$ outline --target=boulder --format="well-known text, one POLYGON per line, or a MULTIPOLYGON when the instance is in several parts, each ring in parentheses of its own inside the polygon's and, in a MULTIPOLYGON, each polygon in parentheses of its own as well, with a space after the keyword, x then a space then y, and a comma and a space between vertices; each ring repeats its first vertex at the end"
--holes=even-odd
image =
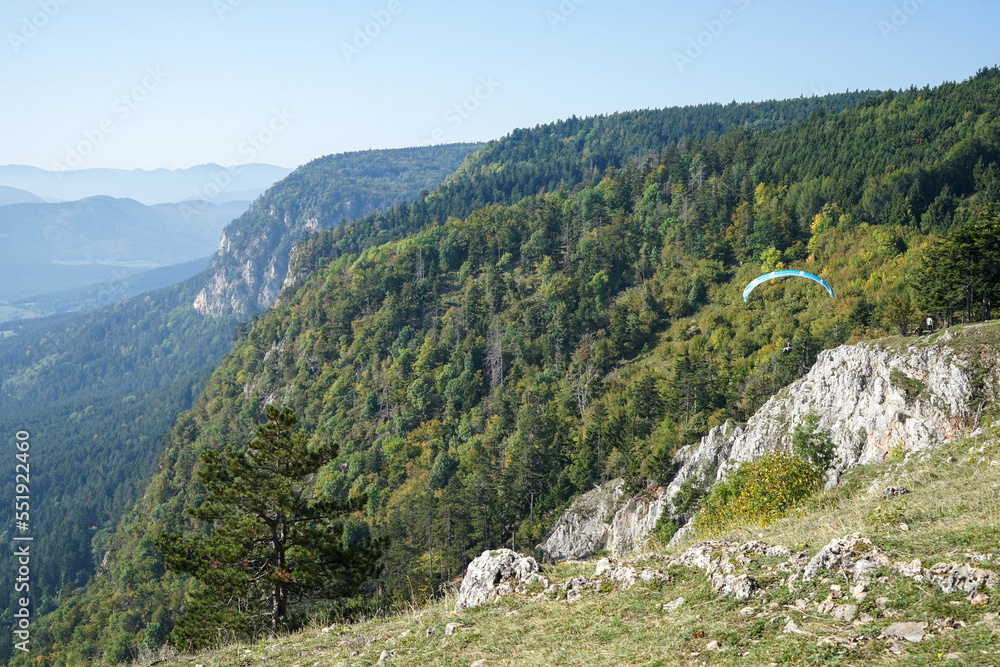
POLYGON ((671 577, 668 573, 655 569, 645 568, 639 571, 633 566, 621 563, 612 558, 603 558, 597 564, 595 572, 595 578, 602 578, 613 583, 620 590, 627 590, 639 582, 671 582, 671 577))
POLYGON ((901 639, 910 642, 920 642, 925 636, 925 629, 928 623, 920 622, 903 622, 893 624, 883 629, 882 633, 885 637, 893 639, 901 639))
POLYGON ((747 574, 737 575, 725 575, 720 572, 716 572, 711 578, 713 590, 722 597, 727 597, 731 596, 738 600, 746 600, 751 598, 755 590, 755 583, 747 574))
POLYGON ((832 541, 822 548, 807 564, 802 575, 803 581, 809 581, 826 569, 851 574, 856 583, 864 583, 879 566, 890 566, 890 560, 883 550, 875 546, 870 539, 860 534, 855 533, 832 541))
POLYGON ((547 587, 547 583, 539 574, 539 566, 533 557, 520 555, 510 549, 500 549, 485 552, 470 563, 463 580, 455 606, 455 612, 498 600, 501 596, 516 593, 523 594, 529 584, 539 581, 547 587))

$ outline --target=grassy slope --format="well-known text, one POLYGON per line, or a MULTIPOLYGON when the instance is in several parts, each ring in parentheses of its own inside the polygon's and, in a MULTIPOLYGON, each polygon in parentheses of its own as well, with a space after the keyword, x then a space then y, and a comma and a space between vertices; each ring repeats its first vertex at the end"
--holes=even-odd
MULTIPOLYGON (((990 602, 973 606, 961 591, 946 595, 936 587, 891 575, 878 577, 858 607, 874 621, 846 623, 818 613, 816 604, 829 597, 831 584, 842 584, 846 596, 850 584, 833 575, 810 583, 793 593, 782 583, 786 574, 772 570, 782 558, 755 558, 749 572, 767 592, 747 603, 719 598, 702 572, 672 565, 672 583, 637 586, 629 591, 589 590, 575 603, 507 597, 498 604, 452 614, 453 598, 384 618, 309 630, 252 644, 238 644, 157 664, 218 666, 375 664, 385 651, 387 664, 426 665, 469 665, 484 659, 483 665, 623 665, 692 664, 742 665, 873 664, 923 665, 930 664, 1000 665, 1000 590, 989 591, 990 602), (895 655, 879 632, 888 625, 903 621, 928 621, 930 636, 895 655), (664 612, 661 606, 681 596, 687 600, 676 612, 664 612), (444 625, 456 621, 469 626, 445 638, 444 625), (787 634, 782 631, 790 617, 806 634, 787 634)), ((857 531, 868 535, 897 562, 920 558, 925 568, 941 561, 966 562, 970 553, 993 554, 977 567, 1000 570, 1000 423, 967 438, 932 449, 929 458, 914 455, 856 468, 844 476, 837 488, 817 496, 793 515, 765 528, 751 527, 721 537, 742 541, 757 539, 813 554, 832 539, 857 531), (877 491, 890 485, 905 485, 912 493, 887 502, 867 491, 877 479, 877 491)), ((545 567, 545 575, 556 583, 573 576, 593 576, 593 564, 564 564, 545 567)), ((968 344, 995 343, 1000 326, 970 327, 958 342, 968 344)), ((667 553, 654 545, 653 553, 667 553)))

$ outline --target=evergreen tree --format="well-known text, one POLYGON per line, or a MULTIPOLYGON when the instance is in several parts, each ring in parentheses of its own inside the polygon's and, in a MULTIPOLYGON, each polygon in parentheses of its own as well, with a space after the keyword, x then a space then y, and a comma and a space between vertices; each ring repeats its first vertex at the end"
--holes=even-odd
POLYGON ((227 445, 225 451, 207 450, 201 455, 203 468, 199 475, 207 493, 203 505, 187 510, 194 519, 211 524, 213 529, 206 535, 167 534, 155 540, 169 570, 193 575, 201 584, 173 632, 174 643, 198 646, 216 638, 220 632, 249 636, 264 630, 272 631, 292 625, 291 606, 309 600, 333 600, 356 595, 364 581, 379 572, 380 544, 365 539, 351 544, 343 538, 343 523, 335 519, 359 507, 360 503, 342 503, 330 498, 316 497, 306 481, 337 454, 337 446, 308 447, 305 433, 293 431, 298 418, 290 408, 266 407, 267 422, 257 427, 256 437, 244 451, 227 445))

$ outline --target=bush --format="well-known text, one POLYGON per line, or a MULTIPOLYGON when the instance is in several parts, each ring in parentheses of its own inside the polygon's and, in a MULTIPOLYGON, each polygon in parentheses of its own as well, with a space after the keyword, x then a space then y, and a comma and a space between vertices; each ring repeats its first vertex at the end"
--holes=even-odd
POLYGON ((123 633, 118 633, 109 639, 108 646, 105 657, 107 663, 115 665, 127 662, 131 659, 131 654, 128 636, 123 633))
POLYGON ((683 514, 695 508, 701 500, 705 492, 694 483, 694 476, 683 482, 672 501, 675 514, 683 514))
POLYGON ((748 525, 764 526, 782 517, 790 510, 820 489, 822 480, 818 471, 808 462, 798 455, 781 452, 774 452, 750 462, 745 462, 727 479, 715 484, 706 498, 702 508, 694 518, 696 530, 699 534, 718 533, 739 525, 748 525))
POLYGON ((680 528, 678 522, 670 517, 665 511, 660 516, 654 529, 654 534, 657 540, 663 545, 667 545, 680 528))
POLYGON ((829 429, 819 429, 819 415, 811 410, 804 416, 803 423, 795 428, 792 435, 792 447, 795 454, 814 466, 821 476, 833 462, 835 449, 829 429))

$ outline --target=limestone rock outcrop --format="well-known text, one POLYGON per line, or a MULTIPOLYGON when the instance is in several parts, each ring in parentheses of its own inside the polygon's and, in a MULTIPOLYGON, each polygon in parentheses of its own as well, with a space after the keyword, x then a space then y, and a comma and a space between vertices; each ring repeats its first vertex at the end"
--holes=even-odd
MULTIPOLYGON (((704 489, 740 465, 777 449, 790 449, 793 430, 811 413, 818 415, 820 429, 828 429, 837 452, 827 483, 834 485, 842 473, 860 464, 883 461, 890 451, 918 452, 958 438, 973 428, 981 394, 997 395, 998 359, 956 350, 948 345, 966 333, 941 332, 904 347, 876 342, 848 345, 821 352, 814 367, 804 376, 775 395, 743 425, 728 422, 711 430, 698 444, 685 447, 675 457, 676 472, 668 484, 633 497, 620 497, 610 520, 606 518, 608 494, 599 497, 596 491, 581 498, 557 523, 540 549, 552 560, 583 557, 604 546, 616 557, 625 557, 643 548, 664 512, 682 525, 690 518, 672 505, 685 482, 704 489), (589 513, 579 508, 600 506, 589 513)), ((686 525, 673 539, 684 537, 686 525)))
POLYGON ((464 576, 454 610, 456 612, 497 600, 504 595, 518 592, 523 593, 526 587, 536 581, 543 581, 546 587, 548 583, 539 574, 539 564, 531 556, 523 556, 509 549, 500 549, 485 552, 470 563, 464 576))
POLYGON ((537 545, 546 561, 553 562, 586 558, 605 547, 610 527, 610 521, 623 494, 623 483, 621 479, 616 479, 579 496, 562 515, 544 543, 537 545))
POLYGON ((244 215, 224 230, 219 248, 209 267, 211 274, 192 305, 201 314, 215 317, 234 312, 242 316, 270 307, 277 299, 289 269, 289 256, 293 244, 304 231, 313 231, 316 227, 312 220, 296 221, 287 210, 283 214, 272 205, 265 214, 259 202, 255 202, 244 215), (270 225, 262 231, 250 222, 265 219, 270 225))
POLYGON ((802 581, 808 581, 824 573, 832 572, 850 575, 855 583, 866 583, 879 567, 888 567, 895 575, 919 582, 928 582, 935 585, 947 594, 957 590, 967 594, 970 600, 980 589, 994 589, 1000 586, 1000 576, 995 571, 977 567, 969 563, 940 562, 929 568, 924 568, 920 560, 893 562, 885 551, 873 544, 872 539, 860 534, 852 534, 829 542, 810 560, 801 573, 802 581))

